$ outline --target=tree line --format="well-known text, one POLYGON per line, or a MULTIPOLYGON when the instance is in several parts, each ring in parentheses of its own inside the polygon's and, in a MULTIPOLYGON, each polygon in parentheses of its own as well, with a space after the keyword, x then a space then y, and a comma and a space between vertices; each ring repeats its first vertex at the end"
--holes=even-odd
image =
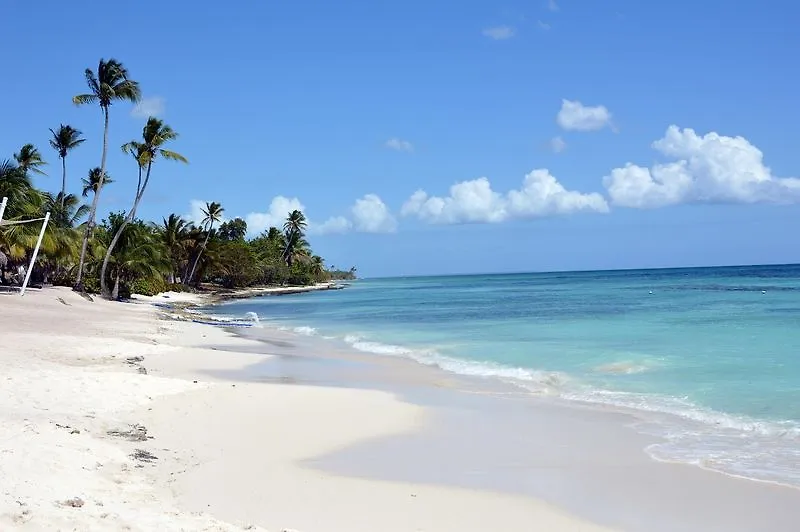
POLYGON ((143 128, 141 138, 124 143, 120 148, 130 156, 137 179, 137 188, 128 210, 111 214, 97 224, 96 219, 100 198, 105 188, 114 182, 106 167, 109 143, 108 128, 112 104, 120 101, 136 103, 141 99, 141 89, 120 61, 100 59, 97 70, 86 69, 85 76, 89 92, 73 97, 74 105, 95 105, 101 108, 104 124, 100 166, 90 169, 81 180, 81 196, 68 192, 68 156, 86 141, 81 131, 65 123, 51 130, 50 144, 61 163, 61 190, 56 193, 40 190, 33 185, 32 175, 46 175, 47 161, 36 146, 26 143, 9 159, 0 162, 0 197, 8 197, 8 203, 0 230, 0 284, 18 284, 31 257, 41 225, 17 222, 38 218, 50 211, 51 217, 34 268, 34 281, 72 286, 77 291, 99 292, 110 298, 125 297, 132 292, 152 294, 169 289, 183 290, 204 282, 216 282, 228 288, 279 284, 304 285, 335 279, 355 279, 355 268, 346 271, 326 267, 321 256, 314 254, 306 238, 307 219, 299 210, 288 213, 283 227, 271 227, 254 238, 247 239, 247 223, 240 218, 224 221, 224 209, 219 202, 208 202, 203 210, 204 219, 197 224, 171 213, 159 222, 146 222, 136 216, 156 167, 164 161, 188 164, 187 158, 169 147, 179 134, 159 118, 149 117, 143 128))

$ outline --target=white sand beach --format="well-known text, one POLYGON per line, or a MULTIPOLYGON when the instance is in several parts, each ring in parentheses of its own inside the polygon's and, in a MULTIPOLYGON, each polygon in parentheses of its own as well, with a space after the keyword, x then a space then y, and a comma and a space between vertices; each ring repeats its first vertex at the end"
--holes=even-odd
MULTIPOLYGON (((219 328, 195 323, 160 319, 152 297, 130 304, 86 300, 67 289, 54 288, 25 294, 0 293, 0 370, 4 379, 0 400, 0 530, 297 530, 301 532, 458 532, 497 530, 598 531, 607 529, 585 522, 541 501, 527 497, 458 488, 344 477, 311 469, 301 461, 374 439, 414 431, 426 419, 426 410, 380 391, 267 383, 242 383, 210 377, 208 371, 238 369, 268 356, 221 350, 219 344, 254 347, 255 341, 233 337, 219 328)), ((172 294, 169 301, 185 300, 193 296, 172 294)))

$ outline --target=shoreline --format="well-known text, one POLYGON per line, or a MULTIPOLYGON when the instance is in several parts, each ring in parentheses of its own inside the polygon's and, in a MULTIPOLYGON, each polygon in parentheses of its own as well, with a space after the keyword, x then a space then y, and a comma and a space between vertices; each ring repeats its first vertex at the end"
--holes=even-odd
POLYGON ((350 282, 345 283, 340 281, 330 281, 323 283, 318 283, 314 285, 302 286, 263 286, 235 289, 225 289, 223 288, 211 290, 206 294, 198 294, 207 298, 207 304, 214 304, 226 301, 240 299, 247 299, 256 297, 290 295, 319 291, 338 290, 346 289, 350 282))
MULTIPOLYGON (((350 447, 309 462, 312 467, 335 474, 386 481, 418 482, 474 489, 492 488, 509 494, 522 495, 547 502, 590 521, 625 530, 671 531, 742 530, 791 530, 800 491, 794 486, 771 481, 746 478, 685 462, 659 460, 646 453, 646 447, 664 440, 638 431, 633 426, 642 423, 641 412, 526 394, 521 390, 424 366, 414 360, 346 351, 322 345, 323 340, 272 329, 246 329, 235 333, 251 340, 263 332, 265 348, 278 356, 238 372, 240 382, 290 382, 300 385, 343 387, 362 386, 398 394, 402 400, 431 410, 434 421, 422 430, 350 447), (429 449, 456 449, 465 440, 473 450, 453 458, 448 451, 430 456, 429 449), (502 461, 493 463, 492 456, 511 457, 524 474, 499 473, 509 466, 502 461), (480 481, 458 469, 466 467, 482 474, 480 481), (410 462, 402 458, 411 449, 417 458, 410 462), (560 484, 561 490, 554 493, 551 486, 560 484), (516 442, 504 447, 502 441, 516 442)), ((236 374, 226 373, 226 378, 237 378, 236 374)))
MULTIPOLYGON (((158 317, 165 311, 152 304, 165 298, 138 298, 140 303, 89 302, 67 289, 54 288, 20 297, 0 294, 0 322, 14 325, 2 335, 7 347, 0 354, 8 395, 0 399, 0 424, 5 438, 0 460, 0 525, 4 529, 178 530, 266 530, 404 532, 408 530, 477 531, 493 529, 606 530, 534 498, 443 486, 351 478, 308 468, 300 462, 361 443, 412 432, 425 418, 427 409, 405 402, 392 393, 365 389, 240 382, 211 376, 209 371, 238 371, 271 356, 223 349, 219 344, 254 348, 255 342, 237 338, 221 328, 158 317)), ((207 301, 188 295, 169 297, 173 302, 189 305, 207 301)))
MULTIPOLYGON (((718 410, 692 403, 682 403, 658 394, 628 393, 610 388, 590 388, 569 385, 572 380, 568 373, 563 377, 567 385, 554 384, 541 380, 529 380, 500 373, 482 374, 482 367, 472 367, 462 371, 460 365, 482 363, 435 353, 433 359, 425 350, 415 351, 403 345, 383 344, 367 338, 350 340, 357 333, 337 331, 336 336, 327 336, 331 331, 316 332, 316 323, 291 320, 265 323, 265 327, 275 327, 320 341, 312 350, 345 349, 366 360, 403 358, 426 368, 433 368, 460 378, 475 377, 508 384, 514 390, 536 396, 544 395, 569 405, 595 409, 601 412, 615 412, 631 416, 642 429, 641 434, 653 437, 653 442, 642 449, 651 459, 662 463, 685 464, 732 477, 800 490, 800 468, 791 466, 792 443, 800 432, 800 427, 795 422, 757 418, 718 410), (736 446, 757 446, 771 458, 772 469, 759 469, 760 462, 731 462, 740 456, 736 446), (721 446, 728 445, 727 454, 720 454, 721 449, 703 449, 704 442, 716 442, 721 446)), ((518 369, 510 366, 500 369, 513 371, 518 369)), ((222 321, 226 317, 215 316, 222 321)))

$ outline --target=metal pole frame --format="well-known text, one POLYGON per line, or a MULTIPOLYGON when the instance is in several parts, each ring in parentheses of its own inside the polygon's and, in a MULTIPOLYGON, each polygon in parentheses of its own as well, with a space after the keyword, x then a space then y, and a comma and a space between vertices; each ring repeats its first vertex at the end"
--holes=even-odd
POLYGON ((36 245, 34 249, 33 253, 28 270, 27 270, 23 285, 20 291, 20 296, 24 296, 25 291, 27 287, 39 250, 46 228, 50 218, 50 212, 47 212, 44 219, 36 245))

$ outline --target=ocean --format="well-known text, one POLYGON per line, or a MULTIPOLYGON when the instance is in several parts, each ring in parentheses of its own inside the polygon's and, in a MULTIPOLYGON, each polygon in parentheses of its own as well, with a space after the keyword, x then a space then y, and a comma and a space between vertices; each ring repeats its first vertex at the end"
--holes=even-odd
POLYGON ((460 374, 504 380, 533 395, 600 405, 636 413, 636 429, 663 439, 645 450, 655 459, 690 463, 736 475, 800 486, 800 265, 453 276, 358 280, 344 290, 231 301, 214 308, 214 313, 239 318, 254 312, 263 323, 333 342, 345 342, 361 352, 408 358, 460 374))

